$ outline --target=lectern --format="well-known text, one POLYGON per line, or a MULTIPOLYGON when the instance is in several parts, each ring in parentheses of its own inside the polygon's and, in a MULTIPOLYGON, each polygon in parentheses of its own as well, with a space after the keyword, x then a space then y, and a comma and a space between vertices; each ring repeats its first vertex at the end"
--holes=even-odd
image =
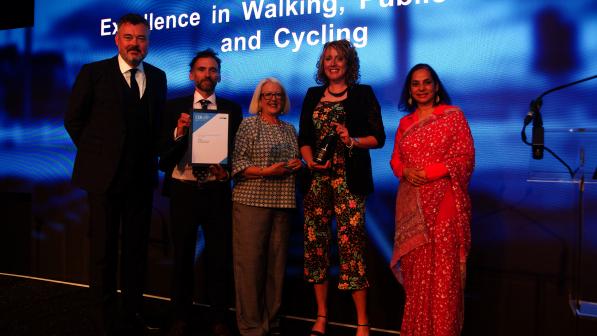
POLYGON ((574 231, 571 248, 574 252, 571 281, 569 288, 570 305, 575 315, 581 318, 597 318, 597 289, 595 285, 597 281, 597 258, 589 258, 597 252, 597 177, 595 173, 597 166, 597 128, 570 128, 566 129, 545 129, 545 142, 550 144, 550 148, 569 165, 570 171, 566 166, 555 160, 547 160, 547 154, 544 160, 531 160, 529 177, 526 181, 533 183, 545 183, 574 184, 574 194, 568 196, 572 199, 576 199, 576 220, 571 224, 574 231))

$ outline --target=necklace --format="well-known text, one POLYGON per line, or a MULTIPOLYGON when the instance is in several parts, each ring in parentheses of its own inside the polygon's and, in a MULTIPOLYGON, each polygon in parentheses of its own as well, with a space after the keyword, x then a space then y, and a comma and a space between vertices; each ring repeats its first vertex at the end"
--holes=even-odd
POLYGON ((327 91, 330 95, 331 95, 335 97, 340 97, 344 95, 347 92, 348 88, 347 86, 344 90, 340 91, 342 92, 336 93, 332 92, 328 86, 327 91))

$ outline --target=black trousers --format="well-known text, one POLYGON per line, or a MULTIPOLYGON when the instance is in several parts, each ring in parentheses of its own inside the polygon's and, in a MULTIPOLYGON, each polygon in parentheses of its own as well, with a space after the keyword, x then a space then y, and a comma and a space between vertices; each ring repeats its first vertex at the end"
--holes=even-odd
POLYGON ((201 226, 204 234, 205 244, 203 255, 205 262, 205 274, 209 304, 211 306, 212 320, 216 322, 224 322, 226 310, 231 305, 232 291, 231 220, 231 192, 229 183, 215 182, 207 183, 201 187, 195 185, 173 180, 171 188, 170 202, 171 228, 174 250, 174 260, 172 298, 175 318, 185 320, 189 318, 193 297, 195 260, 198 227, 201 226))
POLYGON ((88 198, 90 213, 90 286, 92 294, 101 306, 104 323, 113 324, 118 283, 118 267, 120 261, 120 286, 122 293, 124 314, 133 315, 140 312, 142 303, 142 296, 145 284, 148 241, 151 219, 153 192, 151 187, 128 188, 124 191, 101 193, 88 193, 88 198))

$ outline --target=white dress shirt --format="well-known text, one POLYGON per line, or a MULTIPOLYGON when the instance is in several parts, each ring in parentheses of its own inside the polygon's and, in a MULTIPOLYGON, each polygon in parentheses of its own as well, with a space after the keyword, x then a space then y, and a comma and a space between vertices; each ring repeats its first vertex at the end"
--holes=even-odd
MULTIPOLYGON (((146 78, 143 66, 143 61, 136 68, 139 70, 136 72, 135 77, 136 81, 137 81, 140 92, 139 93, 139 97, 142 97, 145 91, 146 87, 146 78)), ((130 88, 131 85, 131 75, 130 71, 132 67, 126 63, 119 53, 118 58, 119 68, 125 79, 130 88)))
MULTIPOLYGON (((172 173, 172 177, 176 179, 182 180, 197 181, 196 177, 192 174, 192 168, 190 164, 190 154, 187 149, 187 151, 184 156, 184 164, 180 163, 175 167, 172 173)), ((193 109, 202 109, 201 105, 200 100, 205 99, 209 100, 211 102, 208 106, 208 110, 217 110, 216 98, 215 93, 206 98, 203 97, 199 92, 195 91, 193 101, 193 109)), ((216 178, 210 175, 207 180, 213 180, 216 178)), ((173 135, 176 140, 176 129, 175 127, 173 135)), ((181 136, 187 136, 186 134, 181 136)))

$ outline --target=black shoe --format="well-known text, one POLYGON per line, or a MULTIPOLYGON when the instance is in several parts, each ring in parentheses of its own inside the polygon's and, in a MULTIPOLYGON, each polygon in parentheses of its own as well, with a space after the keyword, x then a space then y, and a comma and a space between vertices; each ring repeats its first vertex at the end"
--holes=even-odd
POLYGON ((130 332, 136 335, 142 335, 158 333, 160 331, 160 327, 149 323, 143 318, 141 314, 137 313, 132 316, 128 318, 126 322, 127 328, 130 332))
POLYGON ((185 321, 181 320, 176 320, 172 325, 169 330, 167 335, 170 336, 185 336, 189 334, 189 326, 185 321))
POLYGON ((268 335, 271 336, 280 336, 282 335, 282 331, 280 327, 278 326, 271 328, 268 335))
POLYGON ((226 324, 222 323, 216 323, 212 325, 211 330, 213 336, 233 336, 233 334, 231 330, 226 324))

